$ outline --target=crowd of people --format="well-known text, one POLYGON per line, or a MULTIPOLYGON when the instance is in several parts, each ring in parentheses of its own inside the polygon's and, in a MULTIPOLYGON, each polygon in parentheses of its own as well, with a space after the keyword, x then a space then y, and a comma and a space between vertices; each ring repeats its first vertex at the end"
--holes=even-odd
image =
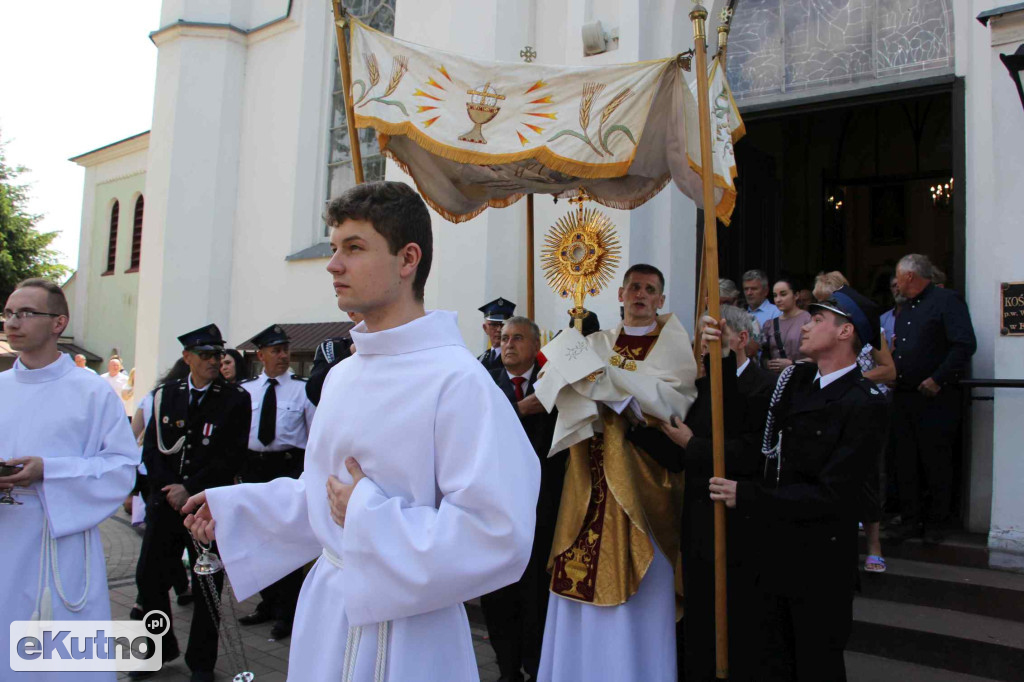
MULTIPOLYGON (((239 620, 242 626, 271 621, 273 638, 290 637, 289 678, 299 680, 477 680, 476 662, 463 602, 479 597, 502 681, 715 679, 713 508, 718 501, 726 506, 730 680, 842 680, 859 564, 858 523, 865 529, 868 572, 885 571, 879 529, 885 503, 900 513, 892 535, 940 540, 952 520, 953 440, 958 418, 957 383, 976 345, 966 304, 924 255, 902 257, 892 278, 894 307, 885 314, 836 272, 821 273, 808 290, 785 276, 772 281, 759 269, 720 283, 721 316, 701 316, 694 343, 680 319, 664 310, 665 275, 649 264, 631 264, 618 291, 623 320, 603 330, 592 313, 541 349, 541 329, 503 297, 481 307, 489 348, 474 360, 449 312, 423 310, 423 292, 432 259, 431 219, 421 198, 404 183, 362 184, 329 203, 332 255, 328 266, 339 307, 359 323, 349 336, 321 343, 308 381, 290 371, 289 338, 276 323, 253 338, 263 370, 251 379, 247 358, 226 346, 216 323, 180 335, 182 355, 126 422, 121 364, 111 359, 105 381, 79 369, 56 349, 69 312, 60 288, 42 279, 23 282, 4 305, 4 329, 20 356, 13 370, 0 374, 0 458, 17 472, 0 478, 25 507, 16 523, 0 509, 0 527, 15 559, 0 567, 6 582, 40 586, 0 597, 7 620, 110 618, 97 525, 128 498, 145 527, 137 571, 138 615, 157 609, 170 615, 170 589, 194 608, 184 657, 194 680, 213 680, 223 572, 209 578, 183 571, 182 554, 193 567, 206 549, 219 556, 239 600, 261 592, 259 607, 239 620), (726 472, 714 477, 710 351, 722 352, 726 472), (40 535, 63 580, 40 554, 40 535)), ((164 664, 182 653, 171 629, 162 642, 164 664)))

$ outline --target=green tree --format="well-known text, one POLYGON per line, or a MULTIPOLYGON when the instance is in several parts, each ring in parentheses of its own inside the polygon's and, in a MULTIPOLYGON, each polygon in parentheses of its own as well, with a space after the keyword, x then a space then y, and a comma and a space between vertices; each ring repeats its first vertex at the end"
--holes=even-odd
POLYGON ((45 277, 59 282, 69 273, 69 268, 58 262, 59 254, 50 247, 58 232, 41 232, 34 228, 42 216, 30 213, 26 210, 28 199, 28 186, 16 183, 19 176, 27 170, 21 166, 9 166, 6 161, 5 146, 0 138, 0 305, 4 303, 19 281, 31 277, 45 277))

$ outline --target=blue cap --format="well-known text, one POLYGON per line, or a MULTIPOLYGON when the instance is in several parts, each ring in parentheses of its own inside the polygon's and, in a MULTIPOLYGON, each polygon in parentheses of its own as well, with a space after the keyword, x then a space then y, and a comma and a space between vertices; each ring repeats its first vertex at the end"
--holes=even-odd
POLYGON ((194 351, 212 351, 223 350, 224 343, 219 328, 214 324, 210 324, 177 337, 185 350, 194 351))
POLYGON ((250 341, 258 348, 262 348, 277 345, 287 344, 291 341, 280 324, 274 324, 255 335, 250 341))
POLYGON ((854 326, 859 338, 862 343, 868 344, 877 349, 881 348, 880 334, 880 318, 877 305, 862 295, 848 285, 836 290, 828 300, 810 304, 807 309, 824 309, 847 318, 854 326))
POLYGON ((486 321, 493 322, 502 322, 513 316, 516 304, 500 297, 479 308, 484 315, 486 321))

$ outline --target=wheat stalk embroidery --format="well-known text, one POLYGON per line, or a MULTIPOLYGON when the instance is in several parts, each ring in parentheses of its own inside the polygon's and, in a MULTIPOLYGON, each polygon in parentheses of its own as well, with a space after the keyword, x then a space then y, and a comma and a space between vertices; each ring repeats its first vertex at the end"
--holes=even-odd
POLYGON ((602 147, 609 155, 613 154, 608 146, 608 139, 612 133, 617 131, 625 134, 636 146, 636 142, 631 132, 626 126, 619 124, 610 126, 606 133, 604 130, 605 125, 611 117, 614 112, 630 97, 634 94, 633 90, 628 86, 621 91, 610 101, 605 106, 601 114, 598 133, 598 139, 602 147))
POLYGON ((364 51, 363 56, 364 63, 366 67, 370 83, 369 88, 361 79, 353 81, 353 88, 357 85, 361 86, 362 90, 358 98, 355 98, 354 106, 359 106, 368 93, 380 82, 380 74, 378 61, 374 53, 365 53, 364 51))
POLYGON ((408 112, 405 106, 401 101, 388 99, 397 89, 402 79, 408 70, 408 57, 401 55, 393 56, 391 73, 387 87, 382 95, 367 99, 368 94, 380 83, 380 72, 377 58, 374 53, 364 54, 363 56, 370 82, 369 88, 361 79, 353 82, 353 87, 358 84, 363 88, 359 97, 355 100, 354 107, 362 107, 375 101, 388 105, 397 107, 408 117, 408 112))
POLYGON ((597 140, 604 152, 600 150, 591 138, 588 130, 591 119, 591 113, 597 100, 606 87, 604 83, 589 82, 584 83, 580 101, 579 118, 581 132, 565 129, 558 132, 547 140, 551 142, 565 135, 576 137, 586 143, 598 156, 614 155, 608 146, 608 139, 613 132, 622 132, 636 145, 635 137, 626 126, 621 124, 611 125, 605 132, 605 126, 613 114, 634 92, 630 87, 626 87, 612 98, 601 110, 597 140))

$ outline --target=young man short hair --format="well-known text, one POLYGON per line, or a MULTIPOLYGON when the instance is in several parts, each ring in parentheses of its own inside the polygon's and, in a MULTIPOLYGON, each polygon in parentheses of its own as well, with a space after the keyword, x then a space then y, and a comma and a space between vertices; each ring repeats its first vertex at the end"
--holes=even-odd
POLYGON ((353 680, 368 681, 385 669, 388 679, 476 680, 477 672, 471 635, 462 602, 517 581, 531 554, 540 465, 511 404, 463 344, 454 313, 424 310, 423 293, 433 252, 429 216, 423 200, 403 183, 380 182, 359 185, 331 202, 328 211, 333 255, 328 265, 339 309, 364 315, 351 334, 359 352, 329 371, 309 436, 303 477, 214 489, 189 500, 187 525, 200 540, 216 538, 235 590, 241 599, 316 558, 317 562, 306 578, 295 616, 289 660, 289 679, 338 680, 349 669, 353 680))

